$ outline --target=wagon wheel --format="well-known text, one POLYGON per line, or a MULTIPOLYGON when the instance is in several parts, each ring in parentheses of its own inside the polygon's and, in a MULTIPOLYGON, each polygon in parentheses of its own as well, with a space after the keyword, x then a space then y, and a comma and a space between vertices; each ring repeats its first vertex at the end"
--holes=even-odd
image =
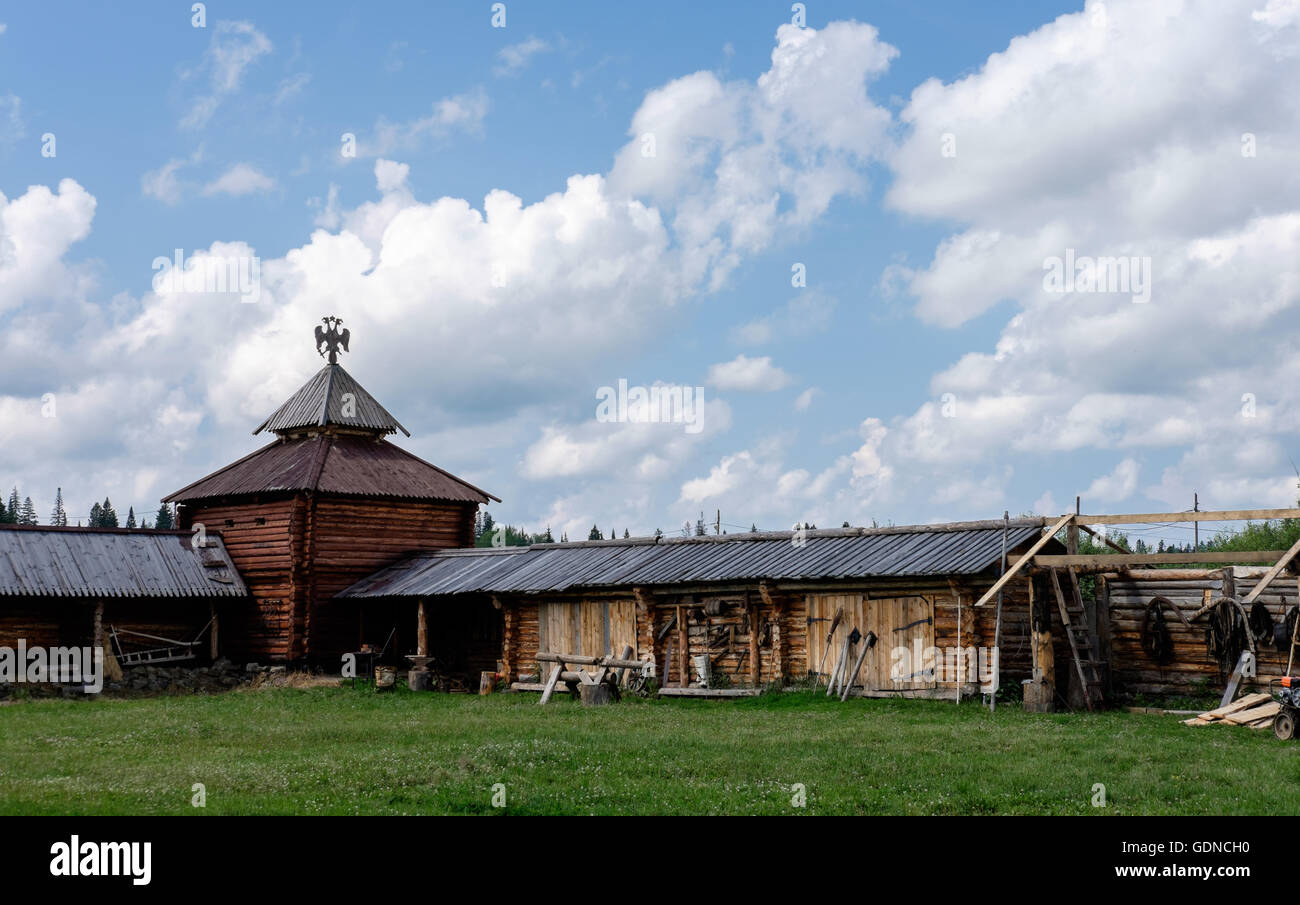
POLYGON ((1283 709, 1278 712, 1274 719, 1273 726, 1273 732, 1278 739, 1285 741, 1293 739, 1295 735, 1295 730, 1296 726, 1294 712, 1288 709, 1283 709))
POLYGON ((637 671, 629 676, 626 683, 627 690, 632 693, 644 698, 649 696, 649 689, 646 677, 641 672, 637 671))

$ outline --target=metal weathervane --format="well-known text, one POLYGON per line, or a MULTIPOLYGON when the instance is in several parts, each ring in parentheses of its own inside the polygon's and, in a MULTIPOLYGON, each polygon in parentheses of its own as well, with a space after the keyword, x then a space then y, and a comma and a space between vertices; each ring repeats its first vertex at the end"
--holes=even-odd
POLYGON ((325 327, 317 326, 315 330, 316 345, 318 353, 325 358, 327 351, 329 364, 337 364, 339 347, 347 353, 350 334, 348 329, 339 329, 343 322, 341 318, 330 316, 322 317, 325 327))

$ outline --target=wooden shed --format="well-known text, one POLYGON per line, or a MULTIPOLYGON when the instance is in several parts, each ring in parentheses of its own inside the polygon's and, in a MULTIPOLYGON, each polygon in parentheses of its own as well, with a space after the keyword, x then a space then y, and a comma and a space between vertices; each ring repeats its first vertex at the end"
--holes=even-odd
POLYGON ((501 615, 501 640, 495 656, 498 670, 512 682, 538 683, 548 670, 536 661, 538 650, 600 656, 632 646, 635 659, 652 661, 663 684, 680 688, 702 682, 701 668, 728 684, 758 686, 804 678, 811 672, 829 672, 852 628, 879 638, 859 677, 862 693, 919 696, 979 692, 984 657, 1001 643, 1000 674, 1002 682, 1027 677, 1031 668, 1028 588, 1023 584, 1005 589, 1001 607, 976 611, 971 605, 1000 575, 1004 553, 1020 553, 1040 539, 1045 521, 1037 518, 918 526, 760 533, 684 538, 645 538, 496 549, 438 551, 413 555, 341 591, 340 599, 361 601, 369 613, 384 613, 410 640, 415 637, 416 604, 423 600, 434 640, 442 614, 490 607, 501 615), (843 614, 824 664, 826 633, 837 612, 843 614))
POLYGON ((21 638, 29 646, 108 646, 116 632, 122 646, 118 653, 170 647, 191 647, 195 656, 215 657, 219 651, 222 614, 245 603, 248 593, 219 535, 208 534, 205 545, 196 547, 188 532, 126 529, 0 525, 0 646, 13 648, 21 638))
POLYGON ((384 437, 405 428, 337 363, 328 363, 253 432, 274 432, 276 441, 164 498, 178 505, 179 525, 219 531, 251 594, 248 604, 234 613, 230 637, 236 656, 257 660, 334 662, 345 652, 358 649, 362 631, 356 602, 336 598, 337 592, 407 553, 472 545, 477 506, 497 498, 391 443, 384 437))

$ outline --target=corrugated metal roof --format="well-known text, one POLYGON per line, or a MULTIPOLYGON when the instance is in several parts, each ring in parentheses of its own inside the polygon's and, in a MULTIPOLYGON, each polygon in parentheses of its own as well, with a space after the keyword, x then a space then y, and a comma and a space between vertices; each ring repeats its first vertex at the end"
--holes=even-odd
POLYGON ((248 592, 219 537, 209 534, 206 547, 193 549, 189 532, 6 526, 0 528, 0 596, 72 597, 81 598, 116 597, 245 597, 248 592))
POLYGON ((497 498, 383 439, 354 435, 316 434, 305 437, 279 440, 165 497, 165 502, 183 502, 220 497, 308 490, 362 496, 459 501, 484 503, 497 498))
POLYGON ((339 426, 393 433, 400 430, 408 436, 409 432, 339 364, 329 364, 324 367, 286 401, 265 421, 254 430, 254 435, 265 430, 281 432, 310 427, 339 426))
MULTIPOLYGON (((1001 521, 885 529, 853 529, 807 532, 802 546, 797 546, 790 532, 705 538, 642 539, 582 544, 546 544, 504 549, 449 550, 415 555, 355 583, 338 596, 363 598, 473 593, 543 593, 587 587, 705 583, 766 579, 781 581, 882 577, 971 575, 999 562, 1004 531, 1001 521)), ((1008 550, 1041 535, 1042 519, 1012 521, 1007 532, 1008 550)))

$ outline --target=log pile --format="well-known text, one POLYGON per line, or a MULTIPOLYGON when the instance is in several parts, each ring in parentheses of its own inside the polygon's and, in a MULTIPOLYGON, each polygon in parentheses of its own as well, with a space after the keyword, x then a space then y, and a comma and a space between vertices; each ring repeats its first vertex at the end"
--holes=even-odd
POLYGON ((1280 706, 1268 693, 1256 693, 1244 696, 1228 705, 1203 713, 1196 717, 1183 721, 1184 725, 1194 726, 1217 725, 1230 725, 1245 726, 1252 729, 1266 729, 1272 726, 1274 716, 1278 713, 1280 706))

